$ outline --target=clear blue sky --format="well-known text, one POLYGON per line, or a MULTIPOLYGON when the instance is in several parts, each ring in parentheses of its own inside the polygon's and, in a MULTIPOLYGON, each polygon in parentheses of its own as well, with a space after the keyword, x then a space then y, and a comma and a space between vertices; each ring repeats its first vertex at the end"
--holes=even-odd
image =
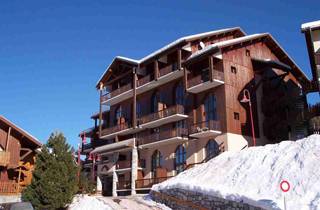
MULTIPOLYGON (((270 32, 293 58, 309 77, 310 70, 304 37, 300 32, 300 23, 320 19, 318 7, 319 1, 283 1, 279 0, 258 2, 259 1, 211 1, 207 0, 197 1, 160 0, 156 1, 109 1, 105 0, 89 1, 76 0, 60 1, 25 1, 11 0, 0 2, 0 114, 5 116, 44 142, 52 131, 58 130, 63 131, 71 144, 75 145, 79 141, 78 134, 81 130, 92 126, 93 122, 88 118, 99 108, 98 93, 95 88, 96 82, 115 55, 120 55, 136 58, 140 58, 181 36, 217 29, 236 26, 240 26, 248 33, 270 32)), ((310 100, 314 103, 318 98, 317 94, 310 100)))

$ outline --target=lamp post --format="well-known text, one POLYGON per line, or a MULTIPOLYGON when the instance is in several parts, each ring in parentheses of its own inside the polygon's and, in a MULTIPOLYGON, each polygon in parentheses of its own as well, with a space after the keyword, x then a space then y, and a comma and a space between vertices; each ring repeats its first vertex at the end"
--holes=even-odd
POLYGON ((252 135, 253 141, 253 146, 256 146, 256 141, 255 136, 254 125, 252 111, 251 100, 250 93, 248 89, 244 89, 243 92, 243 97, 241 101, 239 102, 244 103, 249 103, 250 116, 251 124, 252 135))

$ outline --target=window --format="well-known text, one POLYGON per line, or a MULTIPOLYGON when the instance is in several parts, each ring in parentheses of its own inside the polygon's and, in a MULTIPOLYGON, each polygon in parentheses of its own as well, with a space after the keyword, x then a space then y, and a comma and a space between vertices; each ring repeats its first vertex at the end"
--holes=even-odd
POLYGON ((234 119, 236 120, 240 120, 240 118, 239 113, 235 112, 234 113, 234 119))
POLYGON ((183 145, 179 145, 176 150, 175 153, 175 169, 177 173, 178 174, 183 171, 186 163, 186 151, 184 146, 183 145))
POLYGON ((246 56, 250 56, 250 50, 246 49, 246 56))
POLYGON ((211 141, 210 139, 206 145, 205 150, 205 159, 208 160, 212 158, 217 156, 220 153, 219 146, 215 140, 211 139, 211 141))
POLYGON ((183 83, 181 82, 176 86, 175 93, 175 101, 177 105, 184 105, 184 90, 183 83))
POLYGON ((209 95, 208 95, 204 102, 205 114, 205 121, 214 120, 218 119, 217 118, 216 113, 216 99, 215 95, 211 94, 209 95))
POLYGON ((231 72, 235 74, 237 73, 237 71, 236 67, 232 66, 231 67, 231 72))
POLYGON ((151 169, 153 178, 155 175, 156 169, 162 166, 163 162, 162 164, 162 156, 159 150, 155 150, 152 156, 151 169))

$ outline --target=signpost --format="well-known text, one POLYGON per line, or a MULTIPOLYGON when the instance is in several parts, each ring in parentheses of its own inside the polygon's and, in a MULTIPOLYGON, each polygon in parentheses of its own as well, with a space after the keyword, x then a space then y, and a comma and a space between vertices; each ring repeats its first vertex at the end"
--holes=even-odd
MULTIPOLYGON (((280 185, 280 189, 285 193, 289 191, 290 189, 290 183, 288 181, 284 180, 282 181, 281 181, 280 185)), ((284 209, 286 210, 286 203, 285 194, 284 197, 284 209)))

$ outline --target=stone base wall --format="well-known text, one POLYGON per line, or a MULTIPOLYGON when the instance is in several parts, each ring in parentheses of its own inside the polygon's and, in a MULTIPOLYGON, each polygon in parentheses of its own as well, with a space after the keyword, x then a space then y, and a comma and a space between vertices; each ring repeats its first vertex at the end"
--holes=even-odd
POLYGON ((263 210, 262 208, 249 205, 249 204, 227 200, 221 198, 215 197, 201 193, 179 189, 171 189, 165 192, 159 192, 151 191, 150 194, 153 200, 157 202, 162 203, 173 209, 184 210, 206 210, 210 209, 221 210, 263 210))

